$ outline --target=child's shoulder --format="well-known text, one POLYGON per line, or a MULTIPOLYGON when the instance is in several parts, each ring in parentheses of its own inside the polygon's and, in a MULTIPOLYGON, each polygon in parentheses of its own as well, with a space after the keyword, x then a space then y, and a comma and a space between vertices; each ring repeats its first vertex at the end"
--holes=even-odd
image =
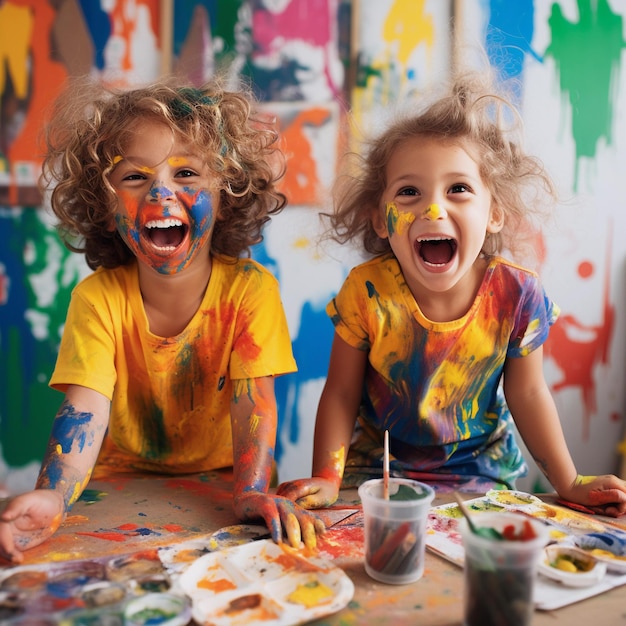
POLYGON ((100 267, 84 277, 76 284, 75 291, 88 293, 88 292, 105 290, 109 292, 113 292, 120 291, 125 292, 132 289, 139 289, 136 262, 114 268, 106 268, 100 267))
POLYGON ((350 273, 357 274, 363 274, 385 272, 390 270, 395 271, 399 266, 398 262, 395 256, 391 251, 383 254, 375 256, 356 265, 352 268, 350 273))
POLYGON ((277 280, 270 270, 259 262, 251 258, 243 258, 231 257, 223 255, 215 255, 213 258, 213 273, 219 276, 226 282, 234 282, 236 281, 258 279, 264 281, 277 282, 277 280))
POLYGON ((538 279, 539 277, 535 271, 525 267, 507 258, 499 256, 494 256, 489 261, 489 267, 494 271, 498 271, 510 274, 514 274, 520 276, 524 276, 529 278, 538 279))

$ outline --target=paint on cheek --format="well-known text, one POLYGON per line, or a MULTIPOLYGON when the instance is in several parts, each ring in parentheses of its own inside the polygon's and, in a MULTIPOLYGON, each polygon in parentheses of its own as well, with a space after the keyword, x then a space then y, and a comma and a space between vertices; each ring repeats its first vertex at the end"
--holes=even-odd
POLYGON ((186 187, 183 192, 189 196, 190 216, 193 239, 200 243, 204 243, 214 222, 213 218, 214 214, 212 199, 211 194, 205 189, 198 191, 186 187))
POLYGON ((415 219, 415 215, 409 212, 400 212, 394 202, 387 203, 385 208, 388 233, 390 237, 394 234, 403 235, 408 229, 410 225, 415 219))

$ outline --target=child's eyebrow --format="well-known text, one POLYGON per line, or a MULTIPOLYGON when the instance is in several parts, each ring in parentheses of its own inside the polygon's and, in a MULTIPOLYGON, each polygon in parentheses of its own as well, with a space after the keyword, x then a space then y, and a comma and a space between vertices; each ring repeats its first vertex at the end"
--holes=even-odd
POLYGON ((113 169, 120 163, 125 161, 129 163, 132 167, 144 173, 151 174, 155 172, 154 168, 144 165, 139 164, 137 160, 133 159, 133 157, 124 157, 117 155, 113 158, 112 167, 113 169))

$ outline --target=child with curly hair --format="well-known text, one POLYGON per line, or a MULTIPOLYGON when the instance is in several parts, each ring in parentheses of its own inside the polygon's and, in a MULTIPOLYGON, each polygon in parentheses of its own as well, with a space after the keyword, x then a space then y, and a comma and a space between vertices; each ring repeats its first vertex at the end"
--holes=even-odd
POLYGON ((410 477, 438 486, 478 492, 497 486, 511 488, 527 468, 514 435, 512 418, 535 461, 561 497, 610 515, 626 513, 626 482, 614 476, 580 476, 566 445, 557 411, 543 374, 543 345, 559 312, 534 273, 500 256, 501 250, 516 250, 529 218, 545 199, 556 200, 554 185, 538 160, 523 151, 513 106, 492 88, 488 74, 461 72, 443 97, 398 120, 370 144, 363 157, 357 156, 356 169, 338 181, 335 212, 330 215, 334 238, 342 243, 358 239, 373 258, 354 268, 326 309, 336 329, 327 378, 320 400, 316 421, 312 477, 282 484, 277 492, 308 508, 328 506, 336 500, 340 486, 353 486, 382 472, 384 432, 389 431, 392 475, 410 477))
POLYGON ((256 115, 247 93, 223 90, 217 81, 198 88, 166 82, 130 90, 111 90, 84 80, 71 84, 57 101, 45 134, 47 147, 41 185, 52 189, 50 201, 68 248, 84 254, 92 272, 74 288, 51 386, 66 394, 57 414, 35 489, 12 499, 0 516, 0 554, 14 562, 23 562, 23 551, 45 541, 61 524, 92 476, 105 475, 122 470, 181 474, 234 466, 234 511, 241 520, 263 518, 275 541, 282 541, 283 529, 292 545, 315 545, 316 532, 323 532, 322 520, 285 498, 269 494, 277 423, 274 377, 296 369, 277 281, 265 268, 244 255, 262 238, 262 226, 287 204, 276 184, 284 170, 275 130, 256 115))

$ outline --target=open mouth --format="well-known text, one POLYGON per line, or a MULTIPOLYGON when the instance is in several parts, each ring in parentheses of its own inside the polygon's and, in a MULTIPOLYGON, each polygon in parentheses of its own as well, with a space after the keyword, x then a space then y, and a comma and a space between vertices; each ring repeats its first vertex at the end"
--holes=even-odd
POLYGON ((453 260, 457 250, 457 244, 456 240, 447 238, 436 238, 434 239, 423 239, 416 241, 415 246, 416 252, 426 264, 439 267, 444 266, 453 260))
POLYGON ((145 224, 144 233, 146 238, 160 251, 167 252, 175 250, 183 241, 187 233, 188 227, 181 220, 174 218, 168 218, 161 220, 153 220, 145 224))

